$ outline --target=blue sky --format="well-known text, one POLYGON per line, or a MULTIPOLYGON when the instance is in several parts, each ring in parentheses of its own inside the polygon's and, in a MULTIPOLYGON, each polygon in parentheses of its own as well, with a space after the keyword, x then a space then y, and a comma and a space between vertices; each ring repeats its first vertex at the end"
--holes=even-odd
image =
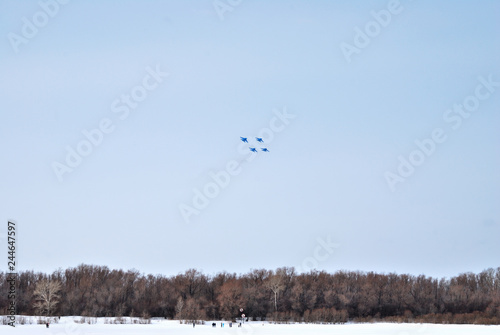
MULTIPOLYGON (((499 2, 421 1, 105 1, 44 1, 1 1, 0 93, 2 100, 0 111, 0 210, 2 221, 17 220, 19 269, 50 271, 85 263, 171 275, 194 267, 208 274, 222 271, 245 272, 253 268, 292 266, 308 272, 312 267, 332 272, 339 269, 420 274, 443 277, 500 266, 500 206, 500 139, 499 2), (202 209, 192 202, 198 191, 214 189, 211 174, 226 171, 229 163, 237 171, 202 209), (245 135, 253 143, 262 134, 270 152, 253 155, 238 138, 245 135), (82 143, 80 148, 91 152, 70 168, 65 158, 82 143), (83 133, 99 129, 103 121, 107 132, 90 144, 83 133), (413 166, 410 174, 400 176, 400 157, 413 166), (68 167, 59 178, 53 164, 68 167), (347 44, 358 51, 347 55, 341 47, 347 44), (427 155, 416 144, 430 142, 427 155), (470 112, 453 108, 464 103, 470 112)), ((5 244, 5 231, 0 233, 1 244, 5 244)))

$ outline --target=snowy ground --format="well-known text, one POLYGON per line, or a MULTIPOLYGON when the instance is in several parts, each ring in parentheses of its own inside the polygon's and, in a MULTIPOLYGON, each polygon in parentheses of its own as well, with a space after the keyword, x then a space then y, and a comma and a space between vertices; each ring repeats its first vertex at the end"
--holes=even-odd
POLYGON ((80 320, 80 317, 63 317, 58 324, 51 324, 48 329, 43 325, 18 325, 14 328, 9 326, 2 326, 1 334, 15 334, 80 335, 121 334, 129 335, 136 334, 196 334, 203 335, 207 334, 230 335, 262 335, 266 334, 281 335, 324 334, 347 335, 450 335, 475 335, 500 334, 500 326, 452 325, 412 324, 391 324, 387 323, 365 324, 323 325, 293 324, 284 325, 264 324, 260 322, 253 322, 247 323, 240 328, 233 325, 232 329, 226 325, 222 329, 221 322, 217 321, 217 327, 212 329, 211 322, 204 325, 198 325, 194 328, 190 325, 183 325, 176 321, 153 321, 149 325, 137 324, 105 324, 103 319, 97 319, 97 324, 77 324, 73 320, 80 320))

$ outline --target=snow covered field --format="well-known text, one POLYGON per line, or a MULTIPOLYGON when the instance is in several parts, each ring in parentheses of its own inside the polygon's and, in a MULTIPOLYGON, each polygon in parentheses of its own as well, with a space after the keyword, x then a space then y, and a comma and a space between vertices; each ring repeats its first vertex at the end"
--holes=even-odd
POLYGON ((367 324, 321 325, 300 324, 286 325, 263 324, 262 322, 253 322, 247 323, 240 328, 234 325, 231 329, 226 325, 222 328, 219 320, 216 328, 212 328, 211 322, 204 325, 198 325, 194 328, 190 325, 183 325, 176 321, 153 321, 149 325, 133 324, 105 324, 103 319, 98 319, 97 324, 78 324, 73 322, 73 318, 63 317, 58 324, 51 324, 48 329, 43 325, 19 325, 14 328, 9 326, 2 326, 1 334, 41 334, 54 335, 58 334, 66 335, 135 334, 180 334, 197 334, 202 335, 209 334, 230 335, 262 335, 266 334, 281 335, 324 334, 347 335, 444 335, 452 334, 467 335, 500 334, 500 326, 456 325, 410 324, 391 324, 387 323, 367 324))

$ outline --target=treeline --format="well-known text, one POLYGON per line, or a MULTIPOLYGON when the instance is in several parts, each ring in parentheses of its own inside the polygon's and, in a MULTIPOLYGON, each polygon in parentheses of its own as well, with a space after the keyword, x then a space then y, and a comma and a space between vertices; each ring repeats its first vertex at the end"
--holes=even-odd
MULTIPOLYGON (((465 273, 450 279, 440 279, 402 274, 380 274, 369 272, 339 271, 333 274, 317 271, 297 275, 294 269, 286 267, 273 270, 257 269, 241 275, 223 272, 210 277, 194 269, 169 277, 161 275, 145 275, 135 270, 111 270, 106 266, 82 265, 48 274, 26 271, 18 274, 16 307, 17 314, 26 315, 52 314, 65 316, 72 315, 100 317, 127 316, 159 317, 194 320, 236 319, 240 314, 239 308, 243 308, 247 317, 258 320, 320 322, 377 321, 500 324, 500 268, 486 270, 478 274, 465 273), (53 300, 49 302, 44 300, 46 296, 51 296, 53 300)), ((7 315, 8 299, 7 273, 0 273, 0 312, 7 315)))

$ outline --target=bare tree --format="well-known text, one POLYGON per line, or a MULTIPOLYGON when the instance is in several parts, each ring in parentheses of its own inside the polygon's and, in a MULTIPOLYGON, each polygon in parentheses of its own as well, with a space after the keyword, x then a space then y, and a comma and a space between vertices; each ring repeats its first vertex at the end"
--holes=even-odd
POLYGON ((238 309, 245 305, 242 296, 243 289, 242 285, 242 281, 238 279, 230 279, 223 284, 220 288, 220 292, 217 298, 219 304, 221 317, 228 319, 235 318, 238 314, 238 309))
POLYGON ((184 319, 183 318, 183 314, 184 300, 181 298, 183 297, 179 297, 177 301, 177 303, 175 307, 176 314, 176 318, 180 320, 184 319))
POLYGON ((196 322, 199 320, 205 320, 206 318, 206 314, 205 310, 201 309, 201 307, 199 303, 193 298, 188 298, 185 304, 185 306, 183 312, 185 319, 189 321, 189 323, 196 322))
POLYGON ((274 274, 268 278, 265 284, 265 287, 272 291, 274 294, 274 307, 275 313, 277 310, 277 298, 279 293, 284 289, 285 285, 284 285, 282 276, 278 274, 274 274))
POLYGON ((36 285, 34 292, 34 296, 36 301, 33 306, 40 315, 44 314, 50 316, 55 309, 59 301, 60 296, 59 293, 61 289, 61 282, 45 279, 41 279, 36 285))

